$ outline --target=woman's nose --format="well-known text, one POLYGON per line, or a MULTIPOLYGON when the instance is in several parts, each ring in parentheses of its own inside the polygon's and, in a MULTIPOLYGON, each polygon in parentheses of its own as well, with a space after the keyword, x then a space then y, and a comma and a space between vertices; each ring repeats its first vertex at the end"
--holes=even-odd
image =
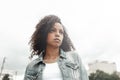
POLYGON ((55 35, 58 37, 60 36, 60 33, 57 31, 55 35))

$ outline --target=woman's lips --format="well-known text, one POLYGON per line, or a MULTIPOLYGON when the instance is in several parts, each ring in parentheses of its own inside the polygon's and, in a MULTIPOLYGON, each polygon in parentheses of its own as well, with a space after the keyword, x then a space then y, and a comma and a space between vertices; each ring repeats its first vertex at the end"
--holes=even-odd
POLYGON ((60 42, 60 39, 57 38, 53 39, 57 42, 60 42))

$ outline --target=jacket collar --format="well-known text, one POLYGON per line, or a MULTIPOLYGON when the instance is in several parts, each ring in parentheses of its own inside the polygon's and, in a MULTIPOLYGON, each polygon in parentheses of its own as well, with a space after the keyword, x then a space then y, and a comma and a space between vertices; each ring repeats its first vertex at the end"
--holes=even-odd
POLYGON ((38 57, 39 61, 42 62, 43 62, 44 52, 43 50, 38 57))
MULTIPOLYGON (((60 58, 65 58, 66 60, 66 54, 61 48, 60 50, 60 58)), ((42 51, 39 56, 39 58, 38 56, 39 62, 43 62, 44 52, 45 51, 42 51)))
POLYGON ((61 48, 60 51, 60 58, 65 58, 66 60, 66 52, 64 52, 61 48))

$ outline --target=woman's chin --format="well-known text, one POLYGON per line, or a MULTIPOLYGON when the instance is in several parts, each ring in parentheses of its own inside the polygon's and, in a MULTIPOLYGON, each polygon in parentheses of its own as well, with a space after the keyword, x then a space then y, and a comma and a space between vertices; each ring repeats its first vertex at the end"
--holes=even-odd
POLYGON ((60 46, 60 44, 56 44, 52 47, 57 48, 61 47, 60 46))

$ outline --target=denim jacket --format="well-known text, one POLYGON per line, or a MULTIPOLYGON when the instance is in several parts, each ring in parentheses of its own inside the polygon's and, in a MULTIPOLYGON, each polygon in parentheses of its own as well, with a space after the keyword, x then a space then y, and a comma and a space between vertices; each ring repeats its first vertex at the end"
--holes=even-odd
MULTIPOLYGON (((62 50, 60 50, 60 57, 58 61, 57 61, 62 74, 63 80, 89 80, 87 74, 87 73, 82 63, 80 58, 76 52, 65 52, 62 50)), ((29 63, 26 69, 25 76, 24 75, 24 80, 42 80, 42 73, 45 67, 45 63, 43 61, 43 54, 41 53, 39 57, 31 62, 32 63, 29 63)))

